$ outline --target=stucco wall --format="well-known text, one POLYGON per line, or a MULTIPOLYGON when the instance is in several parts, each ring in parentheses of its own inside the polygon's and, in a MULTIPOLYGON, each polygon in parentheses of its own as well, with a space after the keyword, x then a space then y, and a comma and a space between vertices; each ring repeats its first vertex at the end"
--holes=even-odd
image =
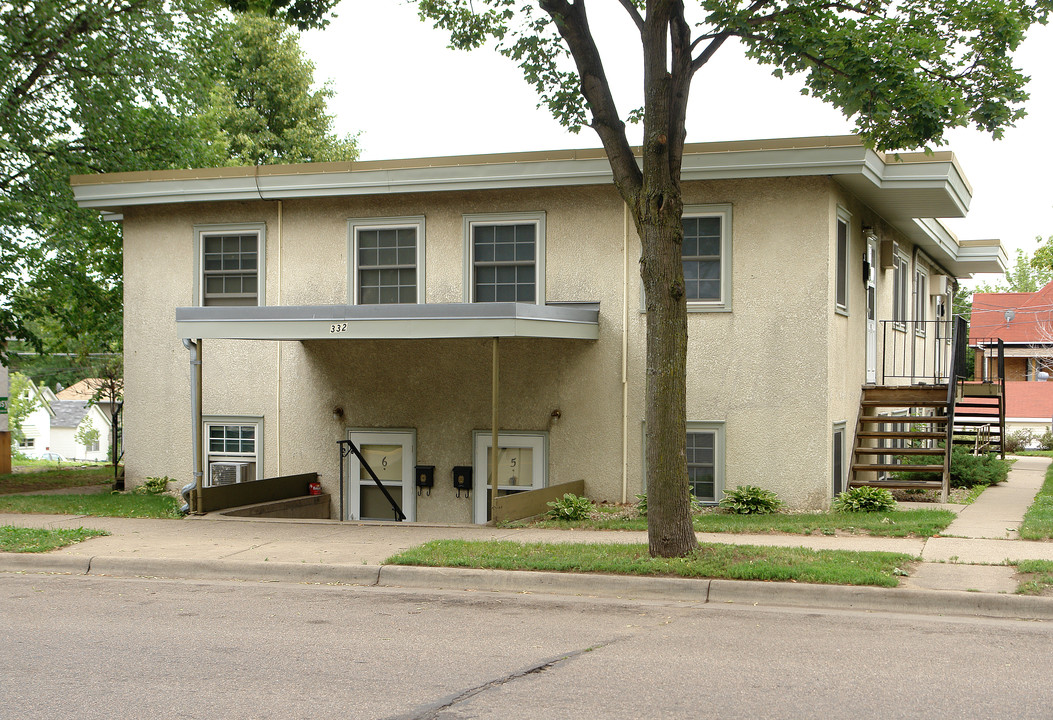
MULTIPOLYGON (((615 501, 627 498, 642 490, 645 338, 638 264, 640 244, 612 187, 587 187, 305 199, 283 202, 279 229, 277 201, 128 208, 125 214, 126 452, 129 484, 160 475, 190 481, 189 356, 175 330, 175 307, 193 305, 194 225, 266 222, 266 301, 269 306, 348 303, 348 219, 425 216, 427 303, 462 302, 464 297, 464 214, 544 211, 546 215, 546 300, 600 302, 600 339, 594 342, 511 338, 501 342, 501 428, 548 433, 548 484, 584 479, 590 497, 615 501), (625 448, 623 456, 622 329, 627 326, 625 448)), ((725 423, 725 486, 752 484, 770 487, 794 507, 821 507, 829 502, 832 422, 846 421, 850 443, 863 375, 864 295, 857 260, 863 253, 862 223, 880 224, 828 178, 793 178, 684 183, 684 203, 732 205, 732 312, 690 313, 689 326, 687 421, 725 423), (834 314, 833 287, 837 206, 851 211, 850 316, 834 314)), ((263 476, 315 471, 335 503, 340 494, 336 443, 352 428, 414 428, 417 440, 416 463, 436 466, 436 488, 416 502, 418 521, 470 522, 471 502, 455 496, 449 469, 472 464, 472 432, 490 428, 490 340, 321 340, 303 342, 203 341, 205 415, 263 417, 263 476)), ((879 316, 892 310, 883 290, 879 316)), ((891 292, 891 270, 879 280, 891 292)))

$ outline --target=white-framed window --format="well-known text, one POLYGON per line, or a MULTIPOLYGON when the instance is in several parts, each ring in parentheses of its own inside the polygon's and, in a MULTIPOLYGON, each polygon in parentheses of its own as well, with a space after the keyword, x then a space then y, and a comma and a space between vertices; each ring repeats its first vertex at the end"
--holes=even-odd
POLYGON ((262 430, 263 426, 263 417, 227 416, 209 416, 204 419, 203 440, 206 459, 204 485, 209 486, 223 485, 254 480, 263 478, 262 430))
POLYGON ((924 322, 927 318, 927 308, 929 300, 928 289, 928 273, 920 263, 915 263, 913 290, 914 296, 913 318, 916 322, 915 326, 915 330, 918 335, 924 336, 926 332, 924 322))
MULTIPOLYGON (((503 431, 499 433, 498 476, 498 497, 544 487, 547 483, 548 449, 548 435, 544 432, 531 432, 503 431)), ((484 524, 490 517, 492 486, 491 460, 492 432, 488 430, 473 431, 473 471, 474 481, 473 502, 474 522, 484 524)))
POLYGON ((464 215, 465 255, 465 302, 519 302, 533 304, 545 304, 545 212, 464 215))
POLYGON ((682 249, 682 258, 688 311, 725 311, 731 309, 731 236, 732 208, 730 204, 690 205, 684 207, 683 216, 684 239, 682 249))
POLYGON ((904 255, 896 251, 893 258, 893 313, 894 327, 905 331, 908 311, 909 275, 909 259, 904 255))
POLYGON ((832 480, 833 496, 837 496, 841 492, 847 490, 846 457, 846 431, 847 423, 844 421, 833 424, 832 441, 832 480))
POLYGON ((421 216, 408 217, 360 219, 349 220, 349 286, 351 304, 424 303, 425 218, 421 216))
POLYGON ((835 311, 843 315, 848 315, 849 275, 849 264, 850 244, 849 223, 850 215, 843 208, 838 208, 838 215, 836 223, 835 284, 835 311))
POLYGON ((717 503, 723 497, 724 477, 724 423, 692 422, 688 421, 687 426, 686 453, 689 488, 692 494, 700 501, 707 503, 717 503))
MULTIPOLYGON (((366 462, 391 497, 399 506, 408 521, 415 521, 415 463, 416 431, 412 429, 352 429, 347 436, 355 443, 366 462)), ((347 495, 347 518, 354 520, 395 520, 395 513, 389 501, 357 456, 353 454, 349 456, 349 491, 347 495)))
POLYGON ((198 305, 245 306, 265 305, 265 246, 265 223, 250 223, 234 225, 205 225, 195 226, 195 297, 198 305))
POLYGON ((27 448, 34 448, 36 445, 36 438, 27 436, 24 439, 23 446, 27 448))

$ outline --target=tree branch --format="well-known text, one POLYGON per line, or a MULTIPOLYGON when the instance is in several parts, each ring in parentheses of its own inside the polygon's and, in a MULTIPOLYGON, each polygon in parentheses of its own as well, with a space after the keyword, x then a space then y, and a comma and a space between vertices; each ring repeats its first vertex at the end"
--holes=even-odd
POLYGON ((645 26, 645 22, 638 10, 631 0, 618 0, 625 9, 632 19, 641 33, 643 32, 645 26))
POLYGON ((539 0, 539 5, 553 20, 557 30, 569 48, 579 74, 582 93, 587 102, 593 117, 592 126, 600 138, 610 162, 616 186, 626 200, 637 193, 642 184, 642 177, 631 147, 626 137, 625 126, 619 115, 602 62, 600 54, 590 30, 583 0, 571 4, 564 0, 539 0))

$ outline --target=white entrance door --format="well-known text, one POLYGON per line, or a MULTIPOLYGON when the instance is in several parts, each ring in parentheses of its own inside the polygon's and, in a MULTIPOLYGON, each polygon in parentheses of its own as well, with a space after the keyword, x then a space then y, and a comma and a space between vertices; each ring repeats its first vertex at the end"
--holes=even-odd
POLYGON ((876 289, 878 270, 878 239, 870 238, 867 243, 867 262, 869 271, 866 281, 866 340, 865 344, 866 366, 866 383, 876 383, 877 371, 877 332, 876 309, 877 294, 876 289))
MULTIPOLYGON (((531 434, 501 433, 499 437, 498 474, 498 497, 544 487, 546 483, 546 472, 547 464, 545 434, 531 434)), ((473 508, 474 522, 484 524, 489 520, 491 503, 491 458, 492 434, 488 431, 477 431, 474 435, 474 469, 473 508)))
MULTIPOLYGON (((390 495, 401 508, 408 521, 415 521, 415 432, 411 430, 392 430, 388 431, 349 431, 349 437, 390 495)), ((349 475, 347 481, 347 518, 353 520, 395 520, 396 516, 389 502, 358 458, 352 453, 349 457, 349 475)))

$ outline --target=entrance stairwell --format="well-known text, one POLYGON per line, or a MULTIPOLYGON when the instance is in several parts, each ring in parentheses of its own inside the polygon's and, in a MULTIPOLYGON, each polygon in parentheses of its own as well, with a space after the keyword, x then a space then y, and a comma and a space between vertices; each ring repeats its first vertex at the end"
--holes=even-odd
MULTIPOLYGON (((849 487, 863 486, 910 489, 940 489, 941 502, 946 502, 949 489, 952 449, 956 446, 967 446, 975 453, 998 451, 1004 456, 1004 351, 1000 340, 991 341, 998 347, 998 377, 984 382, 966 381, 966 354, 968 350, 968 328, 963 318, 954 318, 951 334, 951 353, 944 364, 935 352, 930 372, 920 375, 915 357, 910 358, 910 374, 897 374, 899 363, 895 360, 882 371, 882 381, 901 380, 903 384, 879 384, 863 386, 850 467, 849 487)), ((938 348, 942 341, 937 330, 935 342, 938 348)))

